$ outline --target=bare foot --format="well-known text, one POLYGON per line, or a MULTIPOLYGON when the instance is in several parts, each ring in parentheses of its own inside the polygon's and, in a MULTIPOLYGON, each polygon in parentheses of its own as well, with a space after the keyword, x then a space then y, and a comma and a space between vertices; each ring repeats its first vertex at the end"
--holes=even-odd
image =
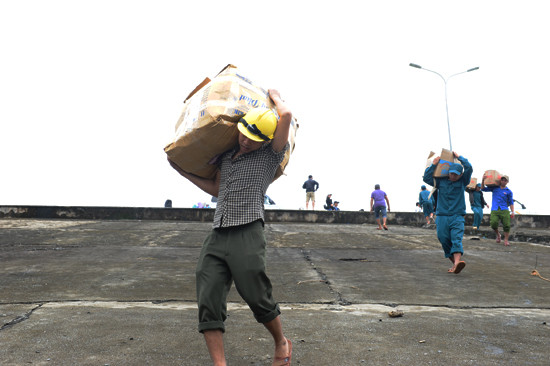
POLYGON ((454 272, 456 268, 456 264, 455 264, 453 259, 451 258, 449 258, 449 259, 453 265, 452 267, 448 269, 449 274, 450 273, 454 273, 454 272))
POLYGON ((506 246, 510 246, 509 242, 508 241, 504 241, 504 245, 506 246))
POLYGON ((500 243, 501 241, 501 235, 498 233, 497 232, 496 243, 500 243))

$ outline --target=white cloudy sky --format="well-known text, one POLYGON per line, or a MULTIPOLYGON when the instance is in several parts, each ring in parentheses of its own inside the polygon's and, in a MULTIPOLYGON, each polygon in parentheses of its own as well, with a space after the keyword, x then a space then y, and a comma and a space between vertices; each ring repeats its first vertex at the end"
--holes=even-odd
POLYGON ((347 211, 368 208, 371 191, 377 182, 387 192, 393 211, 414 211, 427 153, 449 147, 443 82, 437 75, 407 66, 412 62, 447 76, 479 65, 479 70, 451 78, 448 83, 448 101, 453 149, 468 158, 474 167, 474 176, 480 178, 484 170, 495 169, 509 175, 514 197, 528 207, 522 213, 549 214, 548 201, 542 190, 550 175, 544 163, 548 131, 550 90, 550 54, 547 46, 550 29, 544 1, 337 1, 116 1, 43 1, 2 1, 0 5, 0 163, 0 204, 39 205, 162 206, 169 197, 176 207, 187 207, 210 198, 182 178, 167 164, 163 147, 170 141, 186 95, 206 76, 213 76, 230 62, 263 87, 279 89, 300 123, 295 150, 285 175, 267 190, 280 207, 294 209, 306 206, 302 184, 310 173, 320 184, 317 209, 329 192, 347 211))

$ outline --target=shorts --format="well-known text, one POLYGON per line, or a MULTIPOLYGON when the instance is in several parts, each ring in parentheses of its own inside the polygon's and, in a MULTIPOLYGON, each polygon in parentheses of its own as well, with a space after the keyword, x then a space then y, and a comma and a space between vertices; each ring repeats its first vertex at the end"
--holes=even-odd
POLYGON ((311 199, 311 201, 315 202, 315 192, 306 192, 306 203, 308 203, 311 199))
POLYGON ((218 330, 225 331, 224 321, 227 317, 227 297, 233 281, 239 294, 249 306, 258 322, 267 323, 280 315, 279 307, 272 297, 272 285, 266 274, 266 264, 265 260, 266 242, 262 222, 259 220, 248 224, 229 228, 214 229, 204 241, 197 265, 196 274, 196 284, 199 320, 199 333, 208 330, 218 330))
POLYGON ((375 218, 378 219, 380 218, 380 214, 382 214, 382 217, 385 218, 387 217, 387 211, 386 206, 378 206, 374 207, 375 218))

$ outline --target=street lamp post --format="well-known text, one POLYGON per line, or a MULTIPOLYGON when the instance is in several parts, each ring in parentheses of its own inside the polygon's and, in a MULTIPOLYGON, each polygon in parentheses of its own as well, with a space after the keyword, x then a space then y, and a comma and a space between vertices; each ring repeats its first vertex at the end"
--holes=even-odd
POLYGON ((449 118, 448 106, 447 97, 447 82, 451 77, 462 74, 468 72, 474 71, 479 69, 479 67, 477 67, 471 68, 465 71, 454 74, 446 78, 442 76, 442 75, 435 71, 424 68, 421 66, 410 62, 409 66, 416 68, 425 70, 433 73, 439 76, 443 80, 445 87, 445 97, 446 111, 447 117, 448 131, 449 137, 450 151, 453 151, 452 148, 451 136, 449 118))

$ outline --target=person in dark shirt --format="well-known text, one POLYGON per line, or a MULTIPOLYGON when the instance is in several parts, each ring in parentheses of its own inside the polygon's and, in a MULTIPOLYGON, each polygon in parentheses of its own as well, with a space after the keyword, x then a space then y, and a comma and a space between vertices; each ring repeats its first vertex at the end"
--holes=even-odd
POLYGON ((315 204, 315 192, 319 187, 319 185, 317 181, 313 180, 313 179, 312 175, 309 175, 308 180, 304 182, 302 188, 307 190, 306 191, 306 209, 308 209, 308 205, 310 200, 312 201, 312 210, 314 210, 315 204))
POLYGON ((332 198, 332 194, 328 194, 326 198, 326 204, 324 206, 325 209, 328 210, 333 210, 333 202, 331 196, 332 198))
POLYGON ((477 183, 475 190, 471 191, 468 191, 471 208, 474 214, 473 223, 473 230, 477 230, 481 224, 483 216, 483 211, 484 207, 490 208, 489 207, 484 199, 483 194, 481 190, 481 184, 477 183))
POLYGON ((421 191, 419 194, 419 203, 423 210, 424 215, 426 220, 426 225, 430 224, 431 219, 435 224, 435 219, 433 218, 434 212, 434 202, 435 200, 433 195, 430 195, 430 191, 427 190, 425 185, 421 185, 421 191))

